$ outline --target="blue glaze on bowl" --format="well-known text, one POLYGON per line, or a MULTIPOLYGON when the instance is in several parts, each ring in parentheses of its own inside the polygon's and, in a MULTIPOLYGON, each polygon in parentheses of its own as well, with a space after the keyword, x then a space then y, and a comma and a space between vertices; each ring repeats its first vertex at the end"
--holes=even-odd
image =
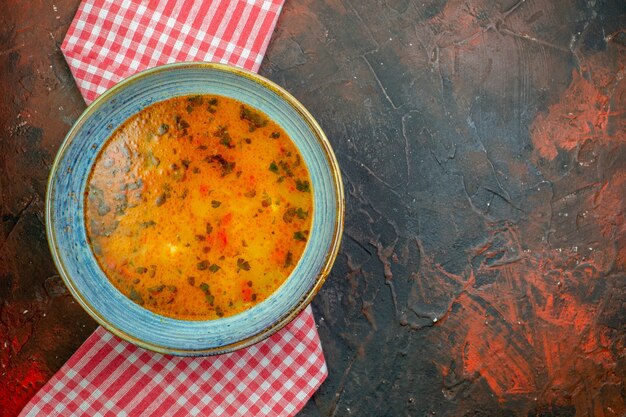
POLYGON ((310 302, 329 272, 337 252, 343 228, 343 188, 336 160, 325 136, 310 114, 291 96, 275 84, 255 74, 224 65, 203 63, 184 63, 163 66, 143 72, 124 81, 104 94, 87 108, 68 134, 58 154, 49 179, 46 207, 48 239, 55 262, 66 284, 76 299, 100 324, 126 340, 155 351, 181 355, 196 355, 222 353, 250 345, 272 334, 291 320, 310 302), (84 195, 91 167, 104 144, 114 130, 130 117, 151 104, 174 97, 193 94, 214 94, 232 97, 261 110, 283 127, 299 149, 311 175, 314 203, 311 232, 303 256, 286 282, 269 298, 252 308, 234 316, 208 321, 184 321, 158 315, 132 302, 111 284, 97 263, 87 240, 84 219, 84 195))

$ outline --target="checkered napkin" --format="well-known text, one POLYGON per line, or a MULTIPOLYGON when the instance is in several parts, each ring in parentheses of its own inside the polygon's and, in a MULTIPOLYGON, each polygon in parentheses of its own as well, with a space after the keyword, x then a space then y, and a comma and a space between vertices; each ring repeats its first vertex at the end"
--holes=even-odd
MULTIPOLYGON (((134 346, 99 328, 23 409, 21 416, 210 416, 291 416, 298 412, 327 376, 327 369, 311 309, 309 307, 287 326, 267 339, 252 346, 232 353, 202 358, 185 358, 157 354, 134 346)), ((255 71, 259 67, 284 0, 224 0, 196 1, 174 0, 85 0, 80 6, 62 45, 62 50, 85 100, 89 102, 120 80, 146 68, 175 61, 214 61, 236 65, 255 71)))
POLYGON ((84 0, 80 6, 61 47, 79 88, 87 104, 121 80, 141 70, 167 63, 187 61, 211 61, 234 65, 256 72, 261 63, 284 0, 84 0))

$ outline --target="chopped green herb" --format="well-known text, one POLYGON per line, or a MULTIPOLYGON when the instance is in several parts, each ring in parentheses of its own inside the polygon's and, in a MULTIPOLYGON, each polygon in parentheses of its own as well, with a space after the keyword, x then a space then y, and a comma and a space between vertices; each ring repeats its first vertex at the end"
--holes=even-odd
POLYGON ((270 137, 274 139, 278 139, 280 136, 280 132, 276 131, 271 133, 270 137))
POLYGON ((295 213, 299 219, 306 219, 308 216, 308 211, 304 211, 301 207, 297 208, 295 213))
POLYGON ((187 279, 188 284, 192 286, 196 285, 195 284, 195 277, 191 276, 190 275, 187 279))
POLYGON ((295 240, 302 241, 306 241, 307 239, 308 231, 296 231, 293 236, 295 240))
POLYGON ((306 180, 303 181, 298 179, 296 181, 296 187, 298 191, 305 192, 310 192, 310 185, 308 181, 306 180))
POLYGON ((233 170, 236 164, 236 162, 232 161, 234 162, 229 162, 226 164, 222 166, 222 172, 221 176, 223 177, 231 173, 233 170))
POLYGON ((277 174, 278 174, 279 170, 278 165, 274 162, 276 161, 272 161, 269 166, 269 170, 274 173, 277 174))
POLYGON ((175 122, 177 129, 182 130, 189 128, 190 124, 183 119, 182 119, 180 115, 176 115, 175 118, 175 122))
POLYGON ((152 220, 148 220, 150 221, 141 222, 139 226, 142 228, 154 227, 156 224, 156 222, 152 220))
POLYGON ((211 234, 211 233, 213 229, 213 228, 210 222, 207 222, 206 225, 206 234, 211 234))
POLYGON ((216 131, 212 134, 220 139, 220 144, 228 148, 234 148, 233 142, 232 138, 228 132, 228 131, 227 127, 223 126, 219 126, 217 131, 216 131))
POLYGON ((200 95, 196 95, 192 96, 189 96, 187 100, 194 105, 202 105, 203 103, 203 97, 200 95))
POLYGON ((229 148, 233 148, 235 146, 233 145, 232 144, 232 140, 230 136, 225 136, 220 139, 220 144, 221 144, 229 148))
POLYGON ((217 208, 218 207, 221 205, 221 202, 217 200, 212 200, 211 204, 213 208, 217 208))
POLYGON ((212 306, 214 305, 214 296, 212 294, 208 293, 207 295, 206 293, 206 299, 208 303, 212 306))
POLYGON ((216 264, 212 264, 209 268, 210 271, 214 273, 221 269, 221 267, 220 266, 216 264))
POLYGON ((244 271, 248 271, 250 270, 250 266, 249 262, 242 258, 239 258, 237 261, 237 268, 238 268, 237 272, 238 272, 243 269, 244 271))
POLYGON ((199 288, 205 293, 205 297, 207 301, 210 305, 213 305, 214 303, 214 297, 211 293, 209 285, 203 282, 203 283, 200 284, 199 288))
POLYGON ((208 261, 204 260, 197 263, 197 269, 200 270, 206 270, 209 266, 209 265, 208 261))
POLYGON ((241 108, 240 115, 241 119, 248 120, 251 124, 251 131, 253 130, 252 128, 257 128, 267 126, 268 120, 258 113, 242 105, 241 108))
POLYGON ((131 288, 129 295, 129 297, 130 299, 138 304, 143 305, 144 303, 144 301, 141 295, 135 288, 131 288))
POLYGON ((288 163, 283 160, 282 159, 279 163, 280 169, 281 167, 287 177, 293 177, 293 173, 288 163))
POLYGON ((217 110, 217 106, 218 102, 217 98, 211 98, 208 103, 208 105, 207 110, 211 113, 215 113, 217 110))
POLYGON ((165 193, 162 193, 156 198, 155 203, 157 207, 159 207, 163 205, 166 201, 167 198, 165 193))
POLYGON ((217 162, 222 170, 222 177, 223 177, 231 173, 234 169, 236 165, 236 162, 230 162, 223 158, 221 154, 218 154, 205 157, 204 161, 208 163, 212 163, 217 162))
POLYGON ((135 271, 140 274, 144 274, 149 270, 146 267, 140 266, 136 268, 135 271))
POLYGON ((289 267, 293 265, 293 256, 292 252, 288 251, 286 257, 284 264, 285 269, 286 268, 289 267))
POLYGON ((296 216, 300 219, 306 219, 308 216, 308 211, 304 211, 302 208, 298 208, 290 207, 285 212, 283 216, 283 220, 287 223, 291 223, 296 216))
POLYGON ((157 294, 161 292, 165 289, 165 285, 161 284, 163 285, 160 285, 148 288, 148 291, 153 294, 157 294))

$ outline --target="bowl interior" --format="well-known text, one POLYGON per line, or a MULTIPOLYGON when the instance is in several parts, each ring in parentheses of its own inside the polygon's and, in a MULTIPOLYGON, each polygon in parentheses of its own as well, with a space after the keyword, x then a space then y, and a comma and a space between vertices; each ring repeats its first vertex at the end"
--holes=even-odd
POLYGON ((72 294, 99 323, 117 335, 146 348, 165 353, 184 355, 214 354, 234 350, 254 343, 268 336, 286 324, 309 303, 328 273, 336 255, 343 226, 343 190, 336 160, 325 136, 310 114, 292 97, 278 86, 252 73, 223 65, 203 63, 169 64, 143 72, 124 81, 104 94, 85 111, 68 134, 57 156, 49 181, 46 208, 48 237, 54 260, 72 294), (112 132, 130 117, 151 104, 174 97, 193 94, 215 94, 231 97, 261 110, 283 127, 299 149, 310 173, 313 191, 314 205, 311 232, 303 255, 289 278, 272 296, 252 308, 234 316, 208 321, 183 321, 154 314, 129 300, 112 285, 97 264, 87 240, 84 222, 84 195, 90 170, 99 152, 112 132))

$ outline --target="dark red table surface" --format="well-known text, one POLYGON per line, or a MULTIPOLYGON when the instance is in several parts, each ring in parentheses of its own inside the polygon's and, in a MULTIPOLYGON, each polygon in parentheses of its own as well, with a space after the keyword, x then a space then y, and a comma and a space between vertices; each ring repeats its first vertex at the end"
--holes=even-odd
MULTIPOLYGON (((333 145, 342 169, 347 201, 345 237, 333 272, 313 304, 329 369, 329 377, 302 412, 302 416, 494 416, 622 416, 626 414, 626 223, 626 4, 622 1, 509 0, 423 1, 288 0, 260 72, 289 90, 317 117, 333 145)), ((15 416, 28 399, 58 370, 97 325, 69 296, 49 256, 44 227, 44 194, 50 166, 63 137, 85 106, 59 49, 80 0, 36 1, 11 0, 0 3, 0 305, 0 416, 15 416)))

